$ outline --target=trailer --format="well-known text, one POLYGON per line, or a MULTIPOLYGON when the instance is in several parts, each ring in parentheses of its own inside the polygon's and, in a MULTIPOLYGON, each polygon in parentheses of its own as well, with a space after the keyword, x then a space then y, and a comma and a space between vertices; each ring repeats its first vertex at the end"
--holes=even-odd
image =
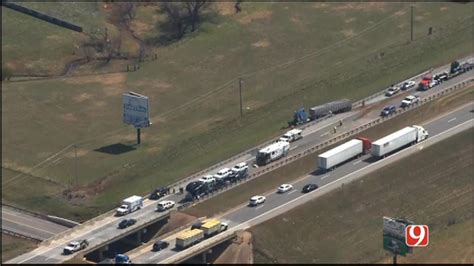
POLYGON ((314 107, 313 107, 309 109, 310 118, 311 120, 315 120, 321 117, 323 117, 330 114, 335 114, 337 113, 350 111, 352 108, 352 102, 348 99, 343 99, 341 100, 335 101, 314 107))
POLYGON ((260 166, 262 166, 279 159, 287 155, 289 151, 289 143, 285 141, 278 141, 258 151, 256 157, 256 164, 260 166))
POLYGON ((187 229, 183 231, 177 236, 176 241, 175 248, 179 250, 185 249, 203 240, 204 238, 204 231, 200 229, 187 229))
POLYGON ((412 125, 414 126, 407 127, 395 132, 376 141, 372 143, 372 155, 379 158, 384 157, 388 154, 404 147, 410 145, 417 143, 424 140, 428 137, 428 132, 422 126, 412 125))
POLYGON ((353 139, 338 146, 318 156, 318 164, 320 169, 327 171, 334 169, 338 165, 351 159, 359 156, 367 152, 370 148, 370 140, 366 138, 361 138, 359 139, 353 139))

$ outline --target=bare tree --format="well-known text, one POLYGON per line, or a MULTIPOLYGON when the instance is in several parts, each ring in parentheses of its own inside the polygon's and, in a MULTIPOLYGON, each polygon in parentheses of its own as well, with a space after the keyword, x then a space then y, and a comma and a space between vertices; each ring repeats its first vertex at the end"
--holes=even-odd
POLYGON ((200 17, 200 12, 209 6, 209 2, 206 1, 208 0, 197 0, 195 1, 186 1, 186 7, 191 25, 191 32, 194 32, 196 28, 197 23, 199 23, 200 17))

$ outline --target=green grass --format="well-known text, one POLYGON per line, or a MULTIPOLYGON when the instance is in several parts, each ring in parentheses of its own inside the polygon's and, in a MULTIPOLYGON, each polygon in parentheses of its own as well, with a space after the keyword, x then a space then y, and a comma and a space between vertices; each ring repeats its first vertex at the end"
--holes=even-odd
POLYGON ((34 249, 37 245, 34 242, 27 240, 15 237, 5 234, 2 233, 2 263, 29 251, 34 249))
MULTIPOLYGON (((315 164, 318 155, 340 144, 336 143, 312 154, 295 161, 284 167, 280 168, 214 197, 184 211, 186 213, 198 217, 206 216, 209 217, 225 212, 240 204, 244 204, 251 196, 264 193, 268 191, 273 190, 281 184, 291 182, 308 174, 315 170, 315 164), (224 200, 227 204, 221 204, 224 200)), ((467 103, 474 98, 474 90, 470 89, 464 91, 435 101, 422 106, 390 120, 364 131, 357 135, 371 139, 377 139, 392 132, 403 127, 414 124, 422 124, 427 120, 467 103)))
MULTIPOLYGON (((465 5, 442 3, 428 4, 420 3, 414 4, 424 17, 415 24, 415 42, 408 43, 409 4, 382 4, 380 9, 371 4, 365 9, 337 9, 348 5, 343 3, 331 4, 321 8, 311 8, 315 3, 299 4, 281 3, 277 4, 245 3, 244 11, 238 15, 220 16, 216 24, 205 23, 198 33, 170 46, 156 49, 159 59, 142 65, 141 69, 134 73, 3 84, 2 102, 3 108, 3 129, 2 166, 18 170, 28 169, 74 142, 79 142, 79 184, 91 186, 85 190, 100 187, 96 182, 102 182, 102 188, 90 200, 83 202, 83 206, 105 210, 113 207, 123 197, 137 193, 145 194, 155 186, 170 183, 248 148, 280 133, 295 109, 302 106, 307 107, 344 97, 356 100, 375 92, 393 83, 423 71, 429 67, 448 63, 454 59, 472 52, 470 33, 472 15, 465 5), (136 132, 130 127, 124 127, 121 121, 121 92, 131 90, 150 96, 153 127, 142 130, 142 144, 137 150, 118 155, 110 155, 93 151, 101 147, 115 143, 134 144, 136 132), (237 77, 244 77, 244 95, 245 117, 239 118, 237 77), (426 37, 427 26, 434 26, 434 36, 426 37), (353 33, 364 32, 358 37, 347 39, 353 33), (266 47, 254 47, 256 43, 270 45, 266 47), (388 17, 401 10, 407 13, 388 17)), ((60 160, 35 169, 32 173, 64 184, 74 179, 74 152, 70 149, 59 156, 60 160)), ((14 184, 20 189, 26 182, 20 180, 14 184)), ((13 193, 4 200, 18 201, 13 193)))
POLYGON ((473 155, 474 144, 472 140, 474 129, 469 129, 409 157, 381 169, 330 193, 250 229, 254 240, 254 249, 259 255, 255 257, 257 263, 272 261, 276 263, 346 263, 350 262, 363 263, 373 263, 388 259, 389 255, 382 248, 382 216, 404 217, 418 224, 427 224, 430 228, 430 243, 428 247, 415 249, 413 255, 409 255, 403 262, 444 262, 455 263, 472 261, 473 221, 473 210, 472 194, 474 190, 472 179, 473 155))

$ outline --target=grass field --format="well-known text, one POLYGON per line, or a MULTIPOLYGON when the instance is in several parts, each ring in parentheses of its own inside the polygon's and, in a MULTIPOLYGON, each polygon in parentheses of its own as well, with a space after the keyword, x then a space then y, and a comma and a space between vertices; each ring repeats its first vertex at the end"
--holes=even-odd
POLYGON ((255 263, 297 263, 346 263, 351 262, 362 263, 389 262, 390 255, 382 250, 382 216, 404 217, 418 224, 427 224, 430 228, 430 243, 428 247, 415 249, 413 254, 401 259, 400 262, 435 263, 468 263, 474 260, 472 250, 474 217, 472 195, 474 188, 472 177, 474 143, 472 141, 474 130, 469 129, 409 157, 387 166, 361 179, 255 227, 250 230, 254 240, 255 263))
MULTIPOLYGON (((337 143, 293 162, 284 167, 280 168, 230 190, 184 211, 189 214, 198 217, 207 216, 209 217, 226 211, 240 204, 245 204, 250 197, 275 189, 281 184, 291 182, 310 173, 315 170, 315 163, 318 155, 340 144, 341 143, 337 143), (224 200, 227 204, 221 204, 224 200)), ((376 139, 395 131, 403 127, 414 124, 420 124, 434 117, 464 104, 474 99, 474 90, 470 89, 465 90, 461 93, 452 95, 427 104, 376 126, 364 131, 357 136, 367 137, 370 139, 376 139)))
POLYGON ((91 210, 97 211, 111 209, 122 198, 135 193, 145 194, 155 186, 170 183, 279 134, 294 110, 301 106, 307 107, 343 97, 359 99, 402 79, 418 73, 432 66, 449 63, 453 59, 472 52, 471 39, 468 33, 472 27, 472 15, 466 5, 442 3, 416 3, 415 41, 409 44, 409 4, 395 3, 335 4, 301 3, 245 3, 243 11, 237 15, 223 12, 217 23, 205 23, 199 33, 169 47, 155 48, 160 59, 143 65, 139 71, 126 74, 116 74, 3 84, 2 102, 3 108, 3 127, 2 168, 24 173, 71 144, 78 143, 78 180, 75 179, 73 148, 66 149, 56 157, 31 171, 31 176, 14 174, 3 179, 3 191, 19 191, 34 178, 38 185, 29 197, 37 199, 33 202, 16 193, 4 194, 2 199, 42 211, 62 213, 69 202, 61 194, 69 182, 77 183, 72 201, 78 207, 73 213, 80 219, 89 217, 91 210), (134 145, 135 131, 121 123, 121 93, 130 90, 150 96, 153 127, 142 130, 142 145, 129 152, 115 155, 94 151, 102 147, 114 144, 134 145), (238 77, 244 78, 244 117, 239 117, 237 82, 238 77), (44 192, 48 181, 58 185, 47 197, 44 192), (434 29, 432 36, 426 36, 429 25, 434 29))
POLYGON ((2 233, 2 246, 1 244, 2 252, 2 263, 8 260, 20 255, 33 249, 37 246, 35 243, 28 240, 22 239, 5 234, 2 233))

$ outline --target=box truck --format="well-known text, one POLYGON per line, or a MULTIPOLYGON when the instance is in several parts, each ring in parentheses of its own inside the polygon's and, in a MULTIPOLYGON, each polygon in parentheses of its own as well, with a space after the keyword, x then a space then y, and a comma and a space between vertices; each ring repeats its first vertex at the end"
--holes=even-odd
POLYGON ((199 229, 203 231, 204 233, 204 237, 210 237, 215 235, 228 229, 228 224, 216 219, 208 219, 203 221, 192 225, 191 229, 199 229))
POLYGON ((300 129, 292 129, 284 134, 283 136, 279 138, 279 142, 280 141, 292 142, 302 138, 302 130, 300 129))
POLYGON ((204 239, 204 234, 203 230, 199 229, 186 229, 179 234, 176 239, 176 243, 175 245, 176 249, 180 250, 185 249, 199 242, 204 239))
POLYGON ((422 126, 412 125, 414 126, 407 127, 395 132, 376 141, 372 143, 372 155, 376 157, 384 157, 388 154, 403 147, 413 144, 417 143, 424 140, 428 137, 428 132, 422 126))
POLYGON ((281 158, 287 155, 289 151, 289 143, 285 141, 278 141, 258 151, 256 157, 256 164, 260 166, 262 166, 281 158))
POLYGON ((353 139, 338 146, 318 156, 318 160, 319 168, 323 170, 328 171, 334 169, 338 165, 360 155, 365 154, 369 149, 370 151, 371 144, 370 140, 366 138, 359 138, 357 139, 353 139))
POLYGON ((125 199, 122 201, 122 205, 116 210, 116 214, 120 216, 123 215, 133 212, 142 208, 143 206, 143 197, 135 195, 125 199))

